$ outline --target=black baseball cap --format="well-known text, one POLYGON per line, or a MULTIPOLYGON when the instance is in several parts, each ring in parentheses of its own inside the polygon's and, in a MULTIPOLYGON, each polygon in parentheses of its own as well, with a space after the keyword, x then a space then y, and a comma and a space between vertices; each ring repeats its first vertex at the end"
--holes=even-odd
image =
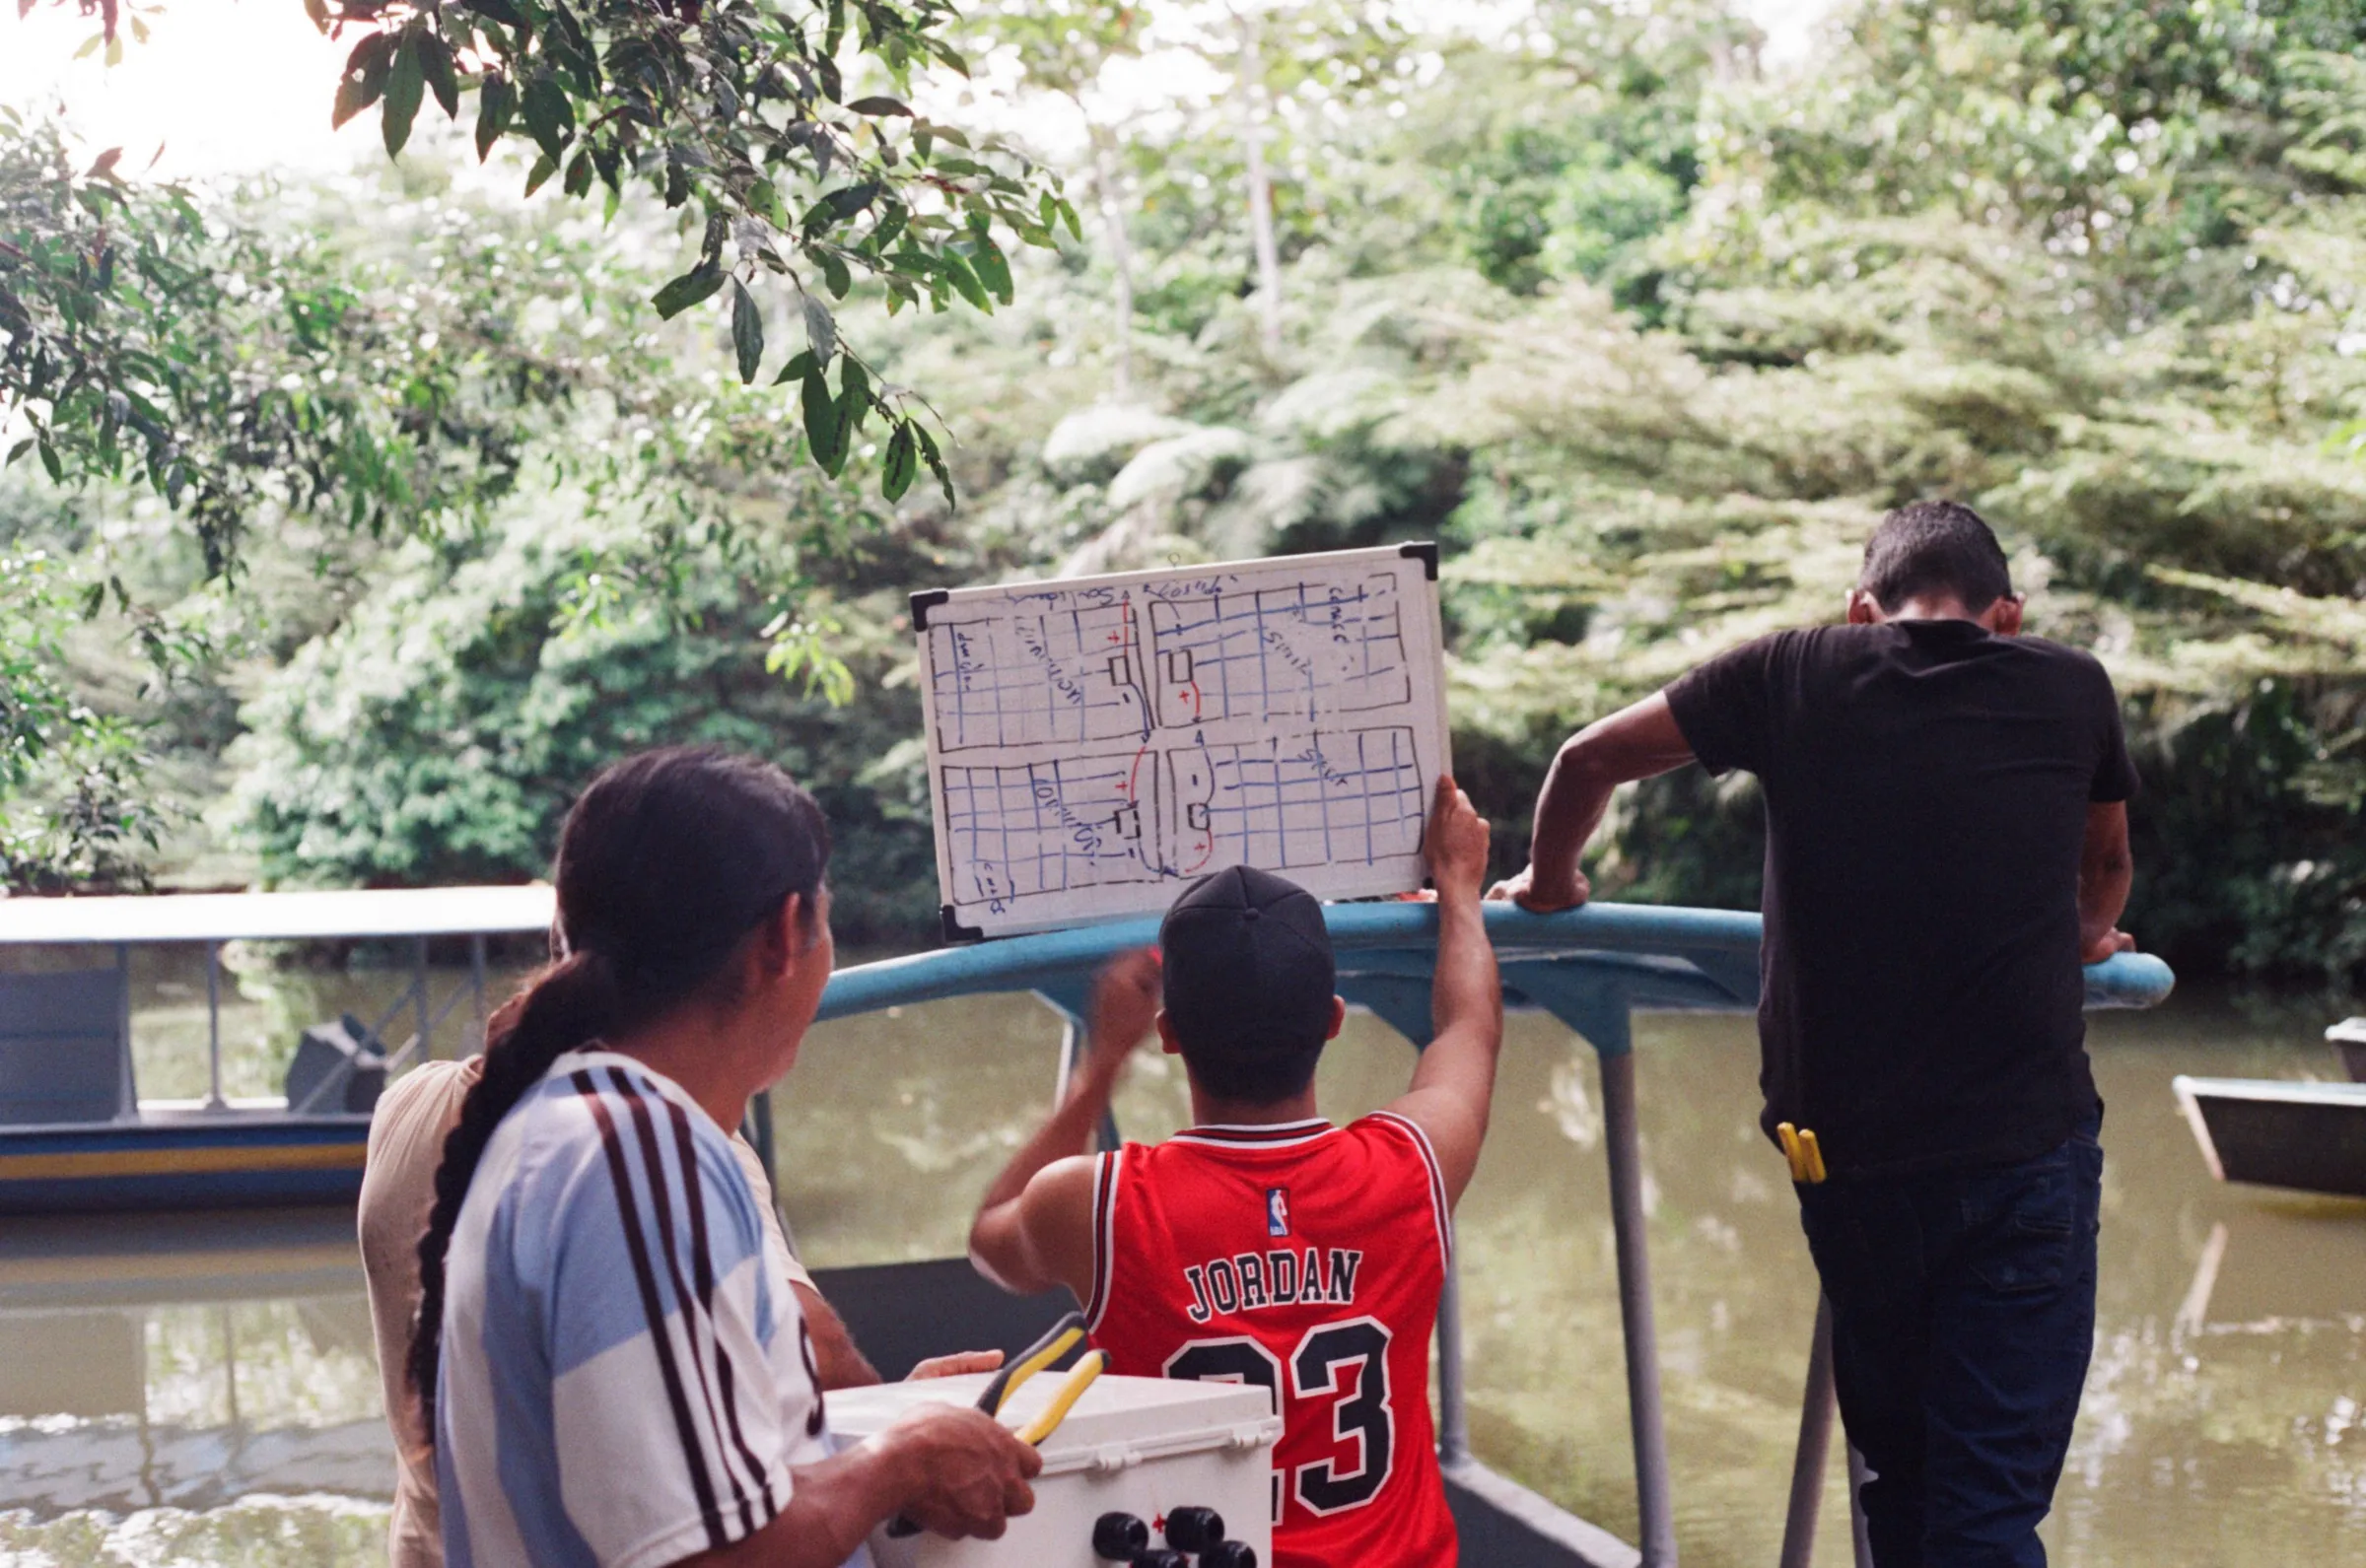
POLYGON ((1162 921, 1160 932, 1165 1011, 1186 1051, 1231 1056, 1268 1052, 1318 1053, 1331 1031, 1336 984, 1335 959, 1319 901, 1282 876, 1249 866, 1234 866, 1202 878, 1177 899, 1162 921))

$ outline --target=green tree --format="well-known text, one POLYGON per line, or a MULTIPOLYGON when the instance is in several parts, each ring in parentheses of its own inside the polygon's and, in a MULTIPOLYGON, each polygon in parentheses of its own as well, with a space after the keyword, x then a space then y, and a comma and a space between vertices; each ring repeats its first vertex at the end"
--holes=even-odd
MULTIPOLYGON (((411 540, 383 559, 353 610, 270 675, 242 713, 246 732, 230 751, 239 779, 218 809, 222 828, 257 852, 268 880, 295 884, 414 883, 513 879, 545 871, 567 804, 595 772, 622 754, 660 744, 709 742, 778 759, 819 796, 832 822, 839 929, 850 942, 906 936, 935 911, 926 798, 912 794, 917 697, 887 678, 908 653, 891 618, 900 596, 878 584, 905 577, 945 545, 924 522, 841 514, 865 548, 814 559, 815 578, 792 600, 765 586, 798 573, 798 564, 755 560, 762 551, 796 555, 791 541, 703 534, 663 553, 688 568, 668 595, 601 600, 595 580, 646 557, 645 525, 626 517, 595 518, 567 490, 507 509, 477 547, 453 554, 411 540), (816 622, 827 622, 831 657, 862 702, 828 701, 815 681, 783 680, 781 651, 816 622)), ((708 456, 729 473, 770 421, 736 393, 706 414, 741 434, 708 456)), ((860 508, 854 496, 815 479, 794 481, 805 515, 860 508)))
MULTIPOLYGON (((1111 282, 1073 245, 1053 260, 1020 254, 1010 309, 888 320, 874 291, 844 313, 892 380, 928 385, 964 445, 946 453, 970 499, 956 517, 926 497, 891 510, 797 461, 804 437, 762 389, 738 385, 729 342, 670 329, 634 348, 630 305, 658 286, 620 250, 550 251, 585 302, 554 338, 534 324, 555 301, 525 289, 516 343, 585 369, 567 396, 523 412, 519 479, 384 546, 300 511, 248 535, 263 648, 235 681, 249 701, 228 808, 275 876, 309 881, 492 874, 537 864, 560 799, 616 747, 708 733, 766 747, 825 788, 871 935, 923 936, 933 881, 902 592, 1080 563, 1141 564, 1428 536, 1443 540, 1456 761, 1513 858, 1539 771, 1566 730, 1764 630, 1830 619, 1883 509, 1927 494, 1969 499, 1999 524, 2042 631, 2097 649, 2119 680, 2142 771, 2136 930, 2188 970, 2360 979, 2366 948, 2366 75, 2355 8, 2292 0, 2132 12, 2091 0, 1865 0, 1802 68, 1760 73, 1751 27, 1716 3, 1637 8, 1541 0, 1503 36, 1436 31, 1358 52, 1322 13, 1268 15, 1262 76, 1287 353, 1265 352, 1236 96, 1127 123, 1120 141, 1136 300, 1132 406, 1107 406, 1101 326, 1111 282), (842 709, 807 682, 816 646, 843 650, 842 709), (306 597, 314 561, 330 560, 325 607, 306 597)), ((1596 860, 1597 886, 1623 896, 1728 904, 1754 899, 1761 844, 1754 786, 1687 774, 1624 796, 1596 860)), ((75 581, 186 582, 98 532, 42 540, 75 581)), ((198 724, 164 715, 146 737, 168 759, 219 754, 228 676, 198 724)), ((1230 16, 1160 9, 1159 29, 1211 21, 1199 42, 1233 76, 1240 46, 1230 16)), ((317 241, 352 265, 355 229, 410 230, 410 216, 323 222, 317 241)), ((887 461, 877 423, 847 454, 850 478, 887 461)), ((79 669, 57 689, 109 713, 79 669)))
POLYGON ((999 0, 969 13, 987 47, 1010 47, 1031 86, 1068 101, 1084 126, 1092 159, 1092 183, 1113 278, 1112 321, 1116 352, 1115 389, 1121 401, 1131 395, 1133 385, 1134 247, 1129 229, 1121 161, 1122 117, 1113 116, 1098 91, 1104 70, 1112 59, 1139 54, 1149 14, 1146 6, 1114 0, 999 0))
POLYGON ((93 591, 104 592, 104 581, 84 589, 61 565, 38 552, 13 553, 0 547, 0 885, 39 890, 144 884, 144 855, 154 850, 165 825, 163 813, 142 776, 149 763, 136 727, 117 716, 98 713, 75 693, 60 676, 61 643, 93 591))
MULTIPOLYGON (((137 508, 140 488, 198 488, 196 538, 0 518, 0 550, 53 552, 48 579, 74 582, 73 610, 97 632, 127 636, 144 677, 100 695, 69 667, 52 601, 5 674, 19 708, 46 715, 62 700, 92 721, 79 730, 43 724, 107 766, 75 774, 50 767, 0 772, 0 802, 24 844, 8 874, 21 886, 72 880, 77 864, 116 882, 155 845, 172 786, 127 749, 159 724, 158 745, 216 749, 233 703, 206 635, 286 653, 338 623, 349 599, 366 595, 383 550, 408 539, 439 561, 470 560, 513 507, 562 487, 597 538, 553 568, 550 633, 647 612, 678 620, 720 550, 751 601, 772 604, 749 647, 760 668, 843 701, 845 665, 801 606, 808 588, 793 540, 827 555, 878 521, 804 461, 808 438, 766 390, 712 385, 714 364, 684 330, 649 331, 642 235, 627 221, 600 232, 407 187, 392 175, 382 189, 349 198, 319 191, 292 221, 269 186, 218 197, 110 187, 106 240, 125 254, 90 364, 132 370, 122 436, 44 421, 34 441, 98 513, 137 508), (110 824, 99 787, 112 778, 125 804, 146 811, 135 833, 110 824), (161 409, 176 438, 162 448, 137 433, 147 405, 161 409)), ((72 183, 54 133, 42 127, 0 145, 0 173, 26 166, 9 152, 32 148, 42 178, 72 183)), ((882 465, 877 452, 851 460, 867 476, 882 465)))
POLYGON ((1317 143, 1322 116, 1345 105, 1362 105, 1396 91, 1396 65, 1411 41, 1389 7, 1353 0, 1227 0, 1195 16, 1181 39, 1232 80, 1225 102, 1209 108, 1237 146, 1260 342, 1267 361, 1279 361, 1284 341, 1285 273, 1281 224, 1276 203, 1276 162, 1296 163, 1287 142, 1317 143))
MULTIPOLYGON (((737 0, 474 0, 467 4, 376 0, 305 0, 314 26, 355 42, 334 97, 338 124, 376 106, 387 153, 400 154, 428 98, 456 120, 464 92, 475 94, 474 140, 481 159, 506 141, 533 150, 528 193, 554 177, 577 198, 602 184, 612 211, 629 182, 650 190, 697 234, 696 261, 651 299, 662 316, 723 297, 741 381, 753 382, 766 355, 765 315, 749 286, 768 274, 784 280, 799 302, 805 339, 775 379, 797 385, 814 461, 835 474, 871 415, 884 422, 897 459, 880 467, 880 484, 898 498, 924 461, 949 490, 950 478, 917 393, 883 380, 839 337, 830 301, 846 297, 858 273, 875 278, 892 307, 1009 304, 1012 280, 997 228, 1028 244, 1051 245, 1055 226, 1079 227, 1054 178, 1024 158, 915 113, 906 101, 913 71, 932 65, 967 69, 944 34, 954 10, 942 0, 894 5, 737 0), (891 92, 848 84, 843 58, 850 43, 891 92)), ((10 342, 0 357, 0 408, 33 420, 45 464, 65 434, 97 450, 115 443, 127 409, 149 425, 151 480, 176 502, 192 480, 166 403, 132 403, 154 367, 111 357, 112 314, 148 304, 115 299, 118 265, 85 220, 132 216, 109 156, 85 177, 52 176, 45 195, 14 206, 0 311, 10 342)), ((116 48, 117 5, 77 0, 116 48)), ((160 297, 181 281, 154 267, 140 277, 160 297)))
POLYGON ((188 516, 211 574, 233 569, 244 530, 266 516, 300 511, 336 518, 359 532, 444 528, 469 516, 514 482, 520 446, 541 418, 583 389, 583 367, 561 357, 518 352, 506 329, 502 285, 484 273, 400 270, 423 285, 388 299, 311 235, 268 232, 176 186, 146 186, 122 178, 111 151, 78 171, 56 127, 0 109, 0 431, 23 423, 7 458, 36 462, 52 481, 138 483, 188 516))

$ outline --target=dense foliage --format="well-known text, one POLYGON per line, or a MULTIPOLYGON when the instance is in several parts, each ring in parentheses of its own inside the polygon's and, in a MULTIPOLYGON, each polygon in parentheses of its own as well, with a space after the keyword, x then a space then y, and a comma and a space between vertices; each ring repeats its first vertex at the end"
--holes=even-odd
MULTIPOLYGON (((813 461, 836 475, 874 413, 889 433, 879 478, 889 500, 899 499, 924 461, 953 495, 918 392, 882 380, 838 331, 830 300, 846 298, 858 274, 878 279, 889 307, 964 302, 984 312, 1010 299, 1009 266, 995 230, 1046 247, 1078 221, 1049 172, 1002 145, 917 114, 901 97, 863 89, 871 74, 905 94, 915 66, 967 67, 943 33, 955 13, 944 1, 793 4, 772 0, 304 0, 314 26, 354 45, 333 94, 335 124, 377 107, 387 156, 400 155, 429 97, 453 120, 474 95, 473 146, 481 162, 507 141, 532 151, 527 196, 555 177, 572 198, 603 185, 611 216, 629 184, 645 187, 696 237, 695 261, 650 296, 661 317, 722 298, 739 380, 754 382, 766 357, 766 314, 751 288, 774 276, 794 294, 802 348, 785 357, 774 384, 795 383, 813 461)), ((35 449, 50 474, 120 473, 129 443, 149 483, 173 505, 188 504, 212 565, 227 567, 255 492, 270 484, 379 518, 434 514, 436 498, 378 488, 381 475, 336 450, 349 440, 368 449, 378 435, 334 400, 300 411, 206 407, 225 368, 186 352, 174 318, 195 313, 201 351, 222 275, 244 259, 208 253, 208 227, 184 192, 127 188, 111 149, 77 176, 49 144, 0 153, 8 243, 0 259, 0 423, 15 415, 32 427, 19 451, 35 449), (224 443, 218 428, 224 414, 247 416, 260 441, 224 443)), ((100 18, 110 60, 121 52, 115 0, 72 0, 100 18)), ((317 345, 344 328, 333 307, 291 321, 317 345)), ((25 135, 13 114, 0 130, 25 135)))
POLYGON ((576 366, 519 352, 498 326, 518 302, 508 273, 438 265, 431 234, 426 267, 383 256, 384 290, 353 269, 359 231, 312 233, 301 220, 269 230, 208 211, 189 190, 125 180, 110 151, 79 173, 56 128, 0 107, 0 422, 21 421, 9 460, 35 457, 52 481, 139 483, 188 517, 210 573, 229 570, 245 531, 275 515, 312 511, 367 534, 444 529, 507 492, 539 414, 580 388, 576 366))
MULTIPOLYGON (((602 757, 647 740, 711 734, 764 747, 818 784, 843 831, 841 886, 863 936, 917 935, 934 897, 901 593, 973 578, 1437 536, 1447 544, 1457 763, 1518 854, 1530 792, 1564 732, 1749 635, 1832 615, 1878 512, 1916 495, 1971 499, 2006 532, 2037 629, 2097 648, 2119 678, 2144 770, 2135 930, 2184 966, 2360 980, 2366 967, 2366 18, 2340 0, 2120 6, 2085 0, 1866 0, 1804 68, 1762 73, 1750 27, 1712 0, 1635 8, 1542 0, 1498 34, 1407 34, 1396 12, 1329 1, 1265 7, 1259 34, 1199 8, 1060 3, 966 14, 961 44, 991 74, 1077 116, 1100 227, 1050 257, 1013 256, 1013 304, 993 317, 892 318, 882 286, 857 287, 842 313, 883 381, 928 386, 961 444, 944 452, 964 500, 865 501, 857 490, 892 453, 856 443, 842 483, 795 461, 807 438, 765 391, 739 388, 734 348, 632 315, 670 269, 626 201, 606 238, 406 193, 391 225, 263 203, 236 209, 260 243, 309 248, 367 305, 396 277, 361 232, 499 229, 510 245, 572 245, 563 262, 514 269, 472 309, 519 323, 503 341, 579 366, 492 420, 519 443, 507 470, 458 438, 404 458, 467 480, 445 524, 380 547, 268 503, 254 580, 220 600, 242 635, 161 709, 82 653, 73 675, 93 710, 156 715, 159 755, 208 759, 189 789, 214 831, 168 842, 242 845, 274 880, 412 880, 538 869, 565 795, 602 757), (1145 104, 1110 87, 1135 54, 1190 51, 1222 88, 1145 104), (1266 181, 1270 259, 1252 195, 1266 181), (548 310, 581 295, 560 336, 548 310)), ((1682 774, 1624 796, 1596 880, 1615 895, 1731 904, 1755 899, 1759 845, 1750 784, 1682 774)), ((130 601, 185 611, 203 563, 115 543, 130 601)), ((69 525, 25 511, 9 548, 101 569, 69 525)), ((115 600, 74 647, 130 630, 115 600)))
POLYGON ((57 564, 37 552, 0 555, 0 874, 9 886, 39 890, 140 883, 164 825, 159 804, 141 772, 146 761, 136 727, 119 716, 98 713, 69 687, 61 668, 62 640, 84 595, 72 592, 57 564), (29 812, 18 803, 30 799, 40 803, 29 812))

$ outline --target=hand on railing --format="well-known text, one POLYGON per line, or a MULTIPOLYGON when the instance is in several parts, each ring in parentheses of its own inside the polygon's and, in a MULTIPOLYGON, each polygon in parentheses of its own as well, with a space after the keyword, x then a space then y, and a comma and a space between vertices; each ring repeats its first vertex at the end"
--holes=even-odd
POLYGON ((2095 939, 2082 942, 2081 959, 2082 964, 2101 963, 2121 953, 2132 952, 2137 949, 2136 939, 2129 933, 2114 927, 2095 939))
POLYGON ((1563 876, 1541 878, 1533 864, 1510 877, 1497 882, 1487 891, 1486 899, 1497 902, 1510 901, 1533 913, 1548 914, 1582 906, 1590 899, 1590 882, 1583 872, 1572 868, 1563 876))

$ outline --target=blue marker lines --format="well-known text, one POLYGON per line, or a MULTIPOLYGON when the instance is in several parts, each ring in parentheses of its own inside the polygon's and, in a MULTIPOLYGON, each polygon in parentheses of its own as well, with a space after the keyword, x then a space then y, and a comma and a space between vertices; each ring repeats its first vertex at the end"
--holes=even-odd
POLYGON ((940 750, 950 751, 1050 742, 1088 742, 1147 736, 1149 727, 1133 604, 1121 601, 1100 604, 1029 605, 1019 613, 966 620, 933 620, 926 634, 931 644, 931 700, 937 711, 940 750))
POLYGON ((1169 726, 1230 718, 1317 720, 1327 715, 1367 712, 1411 703, 1412 685, 1393 578, 1375 576, 1354 583, 1306 583, 1150 602, 1149 611, 1159 722, 1169 726))

